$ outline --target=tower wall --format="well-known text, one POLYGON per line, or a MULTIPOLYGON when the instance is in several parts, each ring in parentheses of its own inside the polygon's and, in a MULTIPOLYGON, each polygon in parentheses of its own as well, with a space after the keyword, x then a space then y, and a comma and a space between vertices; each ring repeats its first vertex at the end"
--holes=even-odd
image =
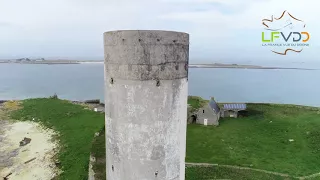
POLYGON ((106 136, 106 156, 107 180, 185 180, 185 173, 186 134, 187 112, 188 81, 189 39, 189 35, 185 33, 166 31, 144 31, 119 31, 105 32, 104 37, 105 59, 105 90, 106 136))

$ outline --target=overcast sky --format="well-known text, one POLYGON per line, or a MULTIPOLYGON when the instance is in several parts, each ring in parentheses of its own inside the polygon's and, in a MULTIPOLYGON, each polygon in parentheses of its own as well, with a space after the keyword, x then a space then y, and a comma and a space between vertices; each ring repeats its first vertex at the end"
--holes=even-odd
POLYGON ((0 0, 0 59, 26 57, 36 57, 70 59, 103 59, 103 32, 113 30, 124 29, 153 29, 181 31, 190 33, 190 52, 191 62, 207 61, 211 62, 222 61, 237 61, 248 60, 259 61, 263 60, 278 61, 314 61, 319 59, 320 37, 320 27, 319 23, 320 11, 320 1, 314 0, 0 0), (261 33, 264 29, 260 22, 264 18, 270 18, 272 14, 279 17, 284 10, 305 21, 307 25, 307 31, 311 34, 310 47, 299 54, 295 53, 290 53, 286 56, 274 54, 261 46, 261 33))

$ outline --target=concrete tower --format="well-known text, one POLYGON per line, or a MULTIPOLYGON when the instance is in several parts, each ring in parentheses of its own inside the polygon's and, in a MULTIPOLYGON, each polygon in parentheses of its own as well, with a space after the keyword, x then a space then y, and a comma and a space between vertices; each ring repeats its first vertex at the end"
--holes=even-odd
POLYGON ((166 31, 154 31, 144 30, 130 31, 119 31, 105 32, 104 37, 105 61, 105 83, 106 127, 106 156, 107 180, 185 180, 185 173, 186 134, 187 112, 188 80, 189 35, 185 33, 166 31))

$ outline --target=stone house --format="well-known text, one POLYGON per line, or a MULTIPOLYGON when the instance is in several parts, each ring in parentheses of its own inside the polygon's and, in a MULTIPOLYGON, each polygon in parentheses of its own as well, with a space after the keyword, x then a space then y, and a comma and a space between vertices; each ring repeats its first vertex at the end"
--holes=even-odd
POLYGON ((219 125, 220 113, 220 109, 218 105, 212 97, 210 101, 208 104, 201 108, 199 110, 197 113, 196 123, 198 124, 209 125, 213 125, 217 126, 219 125))
POLYGON ((247 109, 247 108, 246 104, 242 103, 227 103, 223 104, 223 105, 221 109, 221 117, 232 117, 237 118, 239 113, 239 111, 243 111, 247 109))

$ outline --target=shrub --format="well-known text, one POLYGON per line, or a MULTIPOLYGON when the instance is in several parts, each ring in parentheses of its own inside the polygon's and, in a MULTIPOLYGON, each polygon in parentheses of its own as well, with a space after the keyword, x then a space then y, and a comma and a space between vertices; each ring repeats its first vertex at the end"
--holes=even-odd
POLYGON ((54 95, 49 97, 51 99, 59 99, 57 94, 55 93, 54 95))

